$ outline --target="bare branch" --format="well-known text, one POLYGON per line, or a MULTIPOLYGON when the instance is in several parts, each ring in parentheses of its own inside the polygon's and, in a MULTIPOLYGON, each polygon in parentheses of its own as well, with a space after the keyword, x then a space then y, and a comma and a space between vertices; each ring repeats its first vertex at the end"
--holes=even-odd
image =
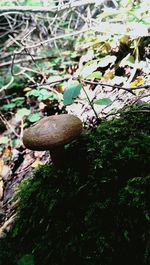
POLYGON ((7 12, 19 12, 23 13, 28 12, 35 12, 33 13, 41 12, 45 13, 50 12, 58 12, 63 11, 69 9, 76 8, 85 5, 97 4, 100 5, 105 1, 103 0, 98 0, 100 1, 94 0, 80 0, 82 1, 77 1, 64 4, 59 6, 50 7, 46 7, 28 6, 6 6, 0 7, 0 13, 7 12))
POLYGON ((46 44, 50 42, 54 42, 53 41, 61 39, 66 38, 73 36, 75 36, 81 34, 90 30, 92 30, 92 28, 88 28, 74 32, 70 32, 72 33, 65 34, 50 38, 50 39, 45 40, 41 42, 36 43, 36 44, 24 47, 25 48, 27 49, 36 48, 42 45, 46 44))
MULTIPOLYGON (((14 64, 19 64, 23 62, 25 62, 32 61, 31 57, 26 58, 22 59, 14 60, 14 64)), ((12 60, 2 63, 0 63, 0 68, 3 67, 4 67, 8 66, 12 64, 12 60)), ((45 60, 49 58, 52 58, 52 56, 48 56, 44 57, 36 57, 33 59, 37 61, 38 60, 45 60)), ((20 54, 23 55, 25 54, 20 54)))

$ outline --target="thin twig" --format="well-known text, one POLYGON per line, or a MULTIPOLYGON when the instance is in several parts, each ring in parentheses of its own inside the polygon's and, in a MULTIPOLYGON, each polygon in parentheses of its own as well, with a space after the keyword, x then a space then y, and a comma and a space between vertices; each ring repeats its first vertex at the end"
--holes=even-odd
POLYGON ((7 220, 5 222, 2 226, 1 228, 0 226, 0 238, 4 237, 6 232, 8 232, 12 226, 15 220, 16 214, 17 213, 14 214, 7 220))
POLYGON ((14 77, 12 75, 11 78, 9 82, 8 81, 7 85, 5 85, 1 88, 0 89, 0 93, 5 90, 13 83, 14 79, 14 77))
POLYGON ((45 83, 41 84, 43 85, 37 83, 32 85, 30 85, 30 87, 34 87, 38 86, 39 88, 45 86, 49 86, 54 85, 61 82, 69 80, 71 77, 72 76, 66 76, 66 77, 58 79, 58 80, 53 81, 45 83))
POLYGON ((62 34, 58 36, 53 37, 43 41, 37 43, 33 45, 28 46, 24 47, 28 49, 36 48, 43 45, 48 43, 51 42, 55 41, 56 40, 67 38, 73 36, 79 35, 86 32, 91 30, 92 32, 92 28, 85 28, 87 29, 78 30, 80 31, 73 32, 66 34, 62 34))
POLYGON ((11 132, 13 132, 16 137, 19 138, 20 138, 20 134, 19 136, 10 124, 6 119, 2 113, 0 113, 0 119, 4 125, 8 128, 8 131, 10 128, 11 132))
MULTIPOLYGON (((0 13, 7 12, 19 12, 23 13, 30 12, 34 13, 41 12, 43 13, 54 12, 52 13, 64 11, 68 9, 76 8, 81 6, 86 5, 96 4, 98 2, 95 0, 82 0, 80 1, 75 1, 67 3, 62 5, 50 7, 43 7, 31 6, 1 6, 0 9, 0 13)), ((101 5, 104 1, 105 0, 99 0, 99 5, 101 5)))
MULTIPOLYGON (((31 57, 29 58, 27 58, 14 60, 14 64, 18 64, 24 62, 22 63, 26 62, 31 61, 31 57)), ((45 60, 49 58, 52 58, 52 56, 47 56, 45 57, 34 57, 34 61, 39 61, 37 60, 41 61, 39 60, 45 60)), ((0 67, 3 67, 8 66, 12 64, 12 60, 10 61, 8 61, 0 64, 0 67)), ((24 55, 27 53, 22 53, 19 55, 24 55)), ((9 55, 7 56, 11 56, 13 55, 9 55)))
POLYGON ((84 83, 97 85, 106 86, 114 88, 116 88, 124 90, 134 95, 136 95, 132 90, 140 89, 144 88, 146 89, 150 88, 150 85, 146 85, 135 87, 130 88, 128 87, 124 87, 117 85, 112 85, 104 83, 102 83, 95 81, 91 81, 84 79, 83 81, 84 83))
POLYGON ((97 112, 96 112, 92 102, 89 97, 87 91, 86 93, 86 88, 85 90, 84 86, 83 84, 82 88, 86 96, 90 106, 91 106, 92 109, 98 121, 99 119, 97 112))
POLYGON ((11 70, 12 77, 13 76, 18 76, 24 73, 25 70, 24 69, 17 73, 14 73, 14 65, 15 55, 17 54, 14 53, 12 57, 11 70))
MULTIPOLYGON (((116 88, 124 90, 136 96, 136 95, 132 90, 140 89, 144 88, 145 89, 149 89, 150 87, 150 85, 146 85, 134 87, 131 88, 127 87, 123 87, 119 85, 112 85, 105 83, 101 83, 97 81, 92 81, 84 79, 82 80, 81 81, 87 84, 99 85, 104 86, 111 87, 115 89, 116 88)), ((49 85, 64 81, 69 80, 67 79, 71 78, 71 76, 67 76, 67 77, 60 79, 50 82, 45 83, 42 85, 49 85)), ((77 79, 79 78, 72 78, 76 80, 77 79)))

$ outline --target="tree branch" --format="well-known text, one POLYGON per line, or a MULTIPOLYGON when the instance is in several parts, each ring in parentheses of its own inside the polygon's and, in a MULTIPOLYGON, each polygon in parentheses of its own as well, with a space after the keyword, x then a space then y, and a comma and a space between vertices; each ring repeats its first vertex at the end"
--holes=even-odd
MULTIPOLYGON (((52 7, 46 7, 28 6, 6 6, 0 7, 0 13, 7 12, 19 12, 23 13, 28 12, 35 12, 33 13, 42 12, 46 13, 49 12, 56 12, 63 11, 69 9, 76 8, 84 5, 88 5, 95 4, 97 5, 97 0, 81 0, 79 1, 71 2, 69 3, 52 7)), ((99 5, 100 5, 105 1, 103 0, 99 0, 98 6, 99 5)))

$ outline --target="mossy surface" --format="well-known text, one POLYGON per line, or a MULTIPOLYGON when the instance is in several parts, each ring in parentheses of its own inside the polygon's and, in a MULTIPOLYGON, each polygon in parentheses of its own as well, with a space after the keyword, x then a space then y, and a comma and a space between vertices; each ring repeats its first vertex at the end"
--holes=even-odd
POLYGON ((118 265, 122 264, 129 265, 150 265, 150 120, 148 111, 139 111, 135 109, 131 110, 121 116, 121 118, 110 121, 104 122, 93 132, 89 132, 81 136, 79 140, 74 142, 67 147, 68 158, 66 168, 60 171, 51 166, 42 166, 36 172, 33 178, 23 183, 19 194, 20 198, 16 222, 13 228, 3 240, 2 238, 0 244, 1 250, 0 255, 1 265, 19 265, 23 264, 36 265, 110 265, 114 264, 118 265))

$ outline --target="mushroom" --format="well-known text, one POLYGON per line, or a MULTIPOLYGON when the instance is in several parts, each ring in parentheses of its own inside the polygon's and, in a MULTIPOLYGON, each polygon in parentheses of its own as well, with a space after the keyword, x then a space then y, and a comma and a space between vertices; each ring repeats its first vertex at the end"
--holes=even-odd
POLYGON ((42 119, 29 128, 25 130, 23 137, 23 142, 25 147, 31 150, 41 151, 45 150, 49 150, 50 151, 51 159, 54 165, 59 168, 63 167, 65 164, 65 150, 64 146, 69 143, 80 135, 82 131, 82 124, 81 120, 77 117, 73 115, 69 114, 62 114, 60 115, 55 115, 42 118, 42 119))

